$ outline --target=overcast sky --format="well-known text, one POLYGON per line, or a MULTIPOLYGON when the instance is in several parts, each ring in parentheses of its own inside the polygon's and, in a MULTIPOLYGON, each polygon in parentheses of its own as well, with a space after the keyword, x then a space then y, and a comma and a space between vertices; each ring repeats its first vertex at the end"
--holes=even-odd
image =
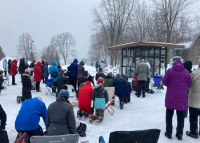
POLYGON ((92 21, 91 9, 96 5, 98 5, 99 0, 0 0, 0 45, 7 56, 15 57, 17 56, 17 52, 16 48, 18 44, 18 38, 23 32, 27 32, 31 34, 33 38, 35 46, 39 49, 41 49, 45 46, 48 46, 53 35, 59 34, 63 32, 69 32, 73 35, 76 40, 76 46, 78 59, 88 56, 85 54, 89 47, 90 43, 90 30, 89 26, 91 25, 92 21))
MULTIPOLYGON (((18 38, 23 32, 27 32, 31 34, 35 42, 34 43, 38 50, 43 48, 44 46, 48 46, 53 35, 59 34, 63 32, 69 32, 73 35, 76 40, 76 46, 78 59, 80 60, 81 58, 88 57, 87 52, 89 48, 90 42, 90 29, 89 27, 92 23, 92 19, 91 10, 94 6, 98 6, 100 0, 0 0, 0 45, 7 56, 13 57, 17 57, 17 52, 16 48, 18 44, 18 38)), ((199 3, 194 5, 199 11, 199 3)))

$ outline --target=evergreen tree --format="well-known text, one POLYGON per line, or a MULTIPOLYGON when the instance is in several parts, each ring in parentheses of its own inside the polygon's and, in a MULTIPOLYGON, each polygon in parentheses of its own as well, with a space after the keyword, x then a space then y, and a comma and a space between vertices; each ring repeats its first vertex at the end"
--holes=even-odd
POLYGON ((4 58, 5 57, 5 53, 3 51, 1 45, 0 48, 0 60, 4 58))

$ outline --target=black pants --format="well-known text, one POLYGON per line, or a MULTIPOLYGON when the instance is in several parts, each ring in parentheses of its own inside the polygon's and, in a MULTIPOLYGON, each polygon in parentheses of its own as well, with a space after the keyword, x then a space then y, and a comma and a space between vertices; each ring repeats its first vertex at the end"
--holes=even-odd
POLYGON ((196 135, 198 135, 198 117, 200 114, 200 108, 195 108, 189 107, 189 111, 190 115, 189 116, 190 126, 190 130, 191 134, 196 135))
POLYGON ((140 80, 138 82, 138 95, 141 95, 141 91, 142 89, 142 94, 145 95, 146 83, 146 81, 140 80))
POLYGON ((12 84, 15 84, 15 76, 12 76, 12 84))
POLYGON ((75 92, 77 92, 76 87, 77 81, 77 77, 71 77, 71 83, 74 88, 75 92))
POLYGON ((3 71, 5 72, 5 75, 7 75, 7 71, 3 71))
MULTIPOLYGON (((178 123, 176 130, 177 131, 176 135, 180 137, 182 137, 183 133, 184 123, 184 115, 185 111, 181 111, 177 110, 176 113, 177 111, 177 125, 178 123)), ((172 130, 173 128, 172 123, 172 119, 174 112, 175 111, 171 109, 167 109, 166 107, 166 132, 170 137, 172 134, 172 130)))
POLYGON ((36 82, 36 90, 37 92, 40 88, 40 82, 36 82))
POLYGON ((56 92, 57 82, 53 82, 52 92, 55 93, 56 92))

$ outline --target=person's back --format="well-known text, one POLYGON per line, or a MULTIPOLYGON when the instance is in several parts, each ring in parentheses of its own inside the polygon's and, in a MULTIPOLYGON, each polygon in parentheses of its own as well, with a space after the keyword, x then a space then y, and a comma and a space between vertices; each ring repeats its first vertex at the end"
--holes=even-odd
POLYGON ((125 95, 125 102, 124 100, 125 103, 130 102, 131 98, 130 99, 131 95, 130 97, 132 90, 131 85, 129 81, 128 82, 128 77, 123 78, 126 80, 127 85, 127 89, 125 95))
POLYGON ((85 71, 84 64, 84 63, 85 62, 81 61, 78 67, 78 79, 82 76, 84 71, 85 71))
POLYGON ((150 70, 147 64, 146 64, 142 62, 143 63, 140 63, 136 69, 135 73, 139 74, 138 75, 138 76, 137 80, 140 81, 147 81, 147 76, 150 72, 150 70))
POLYGON ((67 77, 66 77, 62 75, 62 76, 59 77, 57 81, 57 84, 58 94, 62 88, 62 87, 64 84, 68 84, 68 80, 67 77))
POLYGON ((51 77, 52 80, 53 78, 53 82, 57 82, 58 78, 60 77, 60 73, 57 67, 56 66, 56 62, 53 60, 52 59, 51 66, 49 69, 49 73, 51 77), (57 77, 53 77, 52 75, 52 71, 53 72, 57 73, 57 77))
POLYGON ((78 60, 76 59, 75 58, 73 62, 70 66, 70 70, 71 78, 76 77, 78 76, 78 72, 77 74, 78 70, 78 60))
POLYGON ((167 85, 167 90, 165 102, 166 107, 170 109, 180 110, 182 111, 187 110, 188 106, 188 88, 191 84, 191 79, 189 73, 184 67, 181 61, 178 61, 174 63, 172 68, 168 69, 163 79, 163 83, 166 87, 167 85))
POLYGON ((96 81, 97 81, 99 77, 105 78, 105 76, 102 70, 102 68, 99 68, 99 71, 96 75, 96 81))
POLYGON ((25 73, 26 66, 25 61, 26 60, 22 59, 20 60, 19 69, 19 73, 21 74, 25 73))
MULTIPOLYGON (((65 97, 61 95, 59 95, 59 97, 56 101, 49 105, 48 109, 46 125, 47 127, 47 135, 49 136, 58 135, 75 134, 76 132, 76 128, 75 123, 76 125, 75 118, 72 106, 67 101, 65 97)), ((68 91, 67 90, 62 89, 59 94, 68 93, 68 95, 65 95, 69 97, 69 95, 68 91)))
POLYGON ((30 74, 29 76, 28 74, 28 70, 26 70, 25 74, 22 75, 22 101, 23 101, 27 99, 31 99, 32 98, 31 91, 32 87, 30 74))
POLYGON ((81 112, 83 110, 89 114, 91 114, 91 103, 93 91, 93 87, 92 89, 91 84, 89 81, 87 81, 84 87, 80 88, 78 95, 78 101, 79 111, 81 112))
POLYGON ((104 87, 113 87, 113 82, 112 75, 109 73, 108 73, 106 78, 104 80, 104 87))
POLYGON ((1 120, 0 124, 1 122, 0 127, 0 132, 2 127, 2 129, 5 129, 7 118, 6 114, 1 105, 0 103, 0 122, 1 120))

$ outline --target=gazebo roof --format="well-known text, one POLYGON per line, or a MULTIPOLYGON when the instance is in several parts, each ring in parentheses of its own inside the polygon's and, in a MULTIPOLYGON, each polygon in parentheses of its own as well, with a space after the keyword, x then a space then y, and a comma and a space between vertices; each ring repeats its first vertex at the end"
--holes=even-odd
POLYGON ((155 42, 131 42, 133 43, 129 43, 113 46, 108 48, 108 50, 116 50, 130 47, 143 46, 149 46, 160 47, 175 48, 183 48, 186 46, 182 45, 169 43, 155 42))

